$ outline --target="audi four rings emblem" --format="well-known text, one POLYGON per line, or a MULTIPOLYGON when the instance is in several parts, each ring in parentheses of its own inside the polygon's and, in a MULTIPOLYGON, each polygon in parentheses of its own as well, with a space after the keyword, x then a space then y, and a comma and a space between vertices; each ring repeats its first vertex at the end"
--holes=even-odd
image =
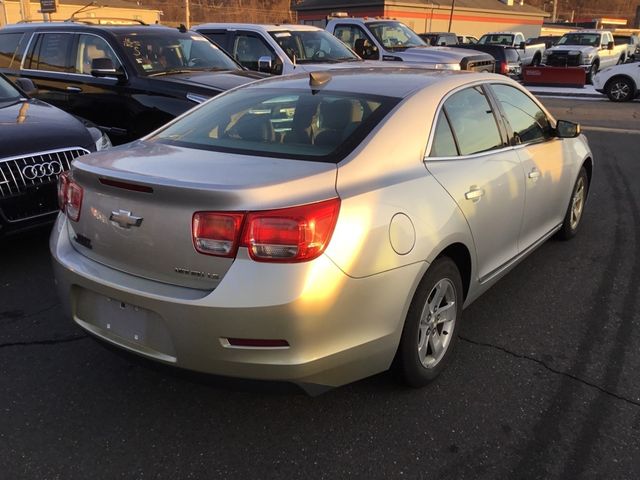
POLYGON ((44 163, 33 165, 29 165, 23 168, 21 171, 23 175, 26 179, 31 180, 48 177, 53 175, 57 175, 63 172, 63 168, 62 164, 58 161, 52 161, 44 163))

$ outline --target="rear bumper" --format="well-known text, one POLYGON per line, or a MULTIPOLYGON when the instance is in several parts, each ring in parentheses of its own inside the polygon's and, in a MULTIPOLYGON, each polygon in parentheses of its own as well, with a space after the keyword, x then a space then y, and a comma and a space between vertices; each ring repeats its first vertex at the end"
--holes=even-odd
POLYGON ((217 288, 212 292, 173 286, 133 276, 97 263, 79 254, 70 242, 64 217, 60 216, 53 231, 50 243, 57 286, 64 307, 77 324, 95 336, 130 351, 163 363, 210 374, 331 386, 338 386, 388 369, 395 354, 412 293, 426 268, 425 264, 416 264, 360 279, 349 278, 326 256, 301 264, 280 265, 256 263, 240 254, 217 288), (228 338, 263 339, 285 339, 290 345, 285 348, 232 348, 224 340, 228 338))

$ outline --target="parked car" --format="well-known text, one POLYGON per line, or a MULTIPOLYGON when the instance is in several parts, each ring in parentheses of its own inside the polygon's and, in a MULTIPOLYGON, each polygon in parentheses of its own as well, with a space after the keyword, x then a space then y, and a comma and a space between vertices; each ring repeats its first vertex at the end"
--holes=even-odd
POLYGON ((632 100, 640 95, 640 63, 636 62, 622 65, 613 66, 602 70, 595 75, 593 79, 593 86, 599 92, 607 95, 610 100, 616 102, 626 102, 632 100))
POLYGON ((77 159, 60 184, 64 207, 50 241, 55 274, 65 312, 90 334, 110 344, 169 365, 221 375, 292 381, 311 391, 341 385, 388 369, 393 363, 408 384, 419 387, 434 379, 449 361, 457 339, 462 310, 550 236, 573 237, 579 229, 593 170, 593 157, 577 123, 555 120, 529 92, 514 81, 497 75, 389 67, 377 69, 358 68, 278 77, 254 83, 215 97, 154 134, 133 144, 77 159))
POLYGON ((344 44, 327 32, 316 27, 303 25, 262 25, 230 23, 209 23, 196 26, 192 29, 203 35, 228 52, 238 63, 251 70, 262 71, 276 75, 289 74, 294 72, 333 69, 344 64, 350 68, 355 64, 366 64, 363 60, 344 44))
POLYGON ((546 46, 544 43, 526 44, 524 36, 521 32, 492 32, 481 36, 478 43, 488 45, 500 45, 506 47, 518 48, 521 61, 523 66, 527 66, 531 65, 536 66, 541 63, 546 46))
MULTIPOLYGON (((67 170, 72 160, 87 153, 110 147, 109 138, 96 128, 86 126, 70 115, 37 99, 33 99, 22 89, 10 83, 4 75, 0 74, 0 239, 4 236, 53 222, 58 210, 56 183, 58 175, 67 170)), ((22 79, 20 83, 28 90, 34 91, 33 84, 28 80, 22 79)))
POLYGON ((458 38, 458 44, 476 44, 478 43, 478 39, 476 37, 467 35, 460 35, 456 38, 458 38))
POLYGON ((614 33, 613 37, 615 45, 624 45, 626 48, 625 55, 627 61, 635 61, 636 59, 640 59, 640 37, 634 34, 628 35, 620 35, 614 33))
POLYGON ((430 47, 412 30, 402 23, 394 20, 358 18, 334 18, 327 23, 326 30, 348 45, 362 58, 370 60, 376 60, 419 63, 432 68, 454 70, 468 70, 486 72, 493 72, 495 63, 492 56, 483 53, 447 47, 430 47))
POLYGON ((91 121, 106 131, 115 143, 123 143, 143 136, 201 102, 223 91, 266 76, 258 73, 246 71, 225 53, 199 34, 161 26, 135 26, 93 25, 69 22, 19 24, 0 28, 0 71, 13 78, 30 78, 38 88, 38 98, 77 116, 91 121))
POLYGON ((419 34, 419 37, 426 42, 429 46, 457 46, 459 42, 457 37, 455 33, 443 32, 430 32, 426 33, 419 34))
POLYGON ((560 35, 552 36, 554 35, 547 35, 545 36, 533 37, 526 39, 526 45, 532 45, 544 43, 546 49, 553 47, 557 44, 561 37, 560 35))
POLYGON ((514 78, 520 77, 522 73, 522 63, 519 54, 519 50, 511 47, 505 47, 498 45, 477 44, 475 45, 461 45, 460 48, 469 48, 478 51, 482 51, 491 55, 492 55, 495 60, 495 72, 504 75, 514 78))
POLYGON ((579 66, 585 69, 587 76, 587 82, 591 82, 592 78, 600 69, 626 62, 626 47, 622 45, 615 46, 611 32, 604 30, 581 30, 564 34, 555 46, 546 50, 543 59, 543 63, 548 66, 571 67, 579 66))

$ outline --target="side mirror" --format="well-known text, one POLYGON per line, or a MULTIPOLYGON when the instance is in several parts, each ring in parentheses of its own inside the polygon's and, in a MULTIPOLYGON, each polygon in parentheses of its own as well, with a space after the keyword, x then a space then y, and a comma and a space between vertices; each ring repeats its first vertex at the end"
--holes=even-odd
POLYGON ((118 71, 115 67, 112 60, 109 58, 94 58, 91 63, 91 75, 95 77, 112 77, 121 78, 124 76, 122 72, 118 71))
POLYGON ((580 124, 572 122, 563 120, 558 120, 556 126, 556 136, 559 138, 574 138, 580 135, 581 131, 580 124))
POLYGON ((16 85, 26 94, 29 96, 33 96, 37 94, 38 90, 32 80, 27 78, 17 78, 15 81, 16 85))
POLYGON ((614 43, 615 42, 612 41, 608 42, 607 47, 608 50, 613 50, 614 48, 614 43))
POLYGON ((519 47, 519 48, 524 50, 526 46, 526 44, 523 40, 523 42, 520 42, 519 47))
POLYGON ((261 56, 258 60, 258 72, 272 73, 273 66, 272 59, 270 56, 261 56))

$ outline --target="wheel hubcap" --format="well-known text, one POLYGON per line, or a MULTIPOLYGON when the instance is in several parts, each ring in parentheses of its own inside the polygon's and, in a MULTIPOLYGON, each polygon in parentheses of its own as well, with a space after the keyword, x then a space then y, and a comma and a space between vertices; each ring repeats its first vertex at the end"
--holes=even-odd
POLYGON ((457 314, 456 293, 454 285, 450 280, 445 278, 439 281, 430 292, 420 317, 417 348, 420 361, 425 368, 434 368, 442 359, 450 344, 457 314))
POLYGON ((624 82, 617 82, 612 85, 610 92, 611 92, 611 96, 617 100, 618 100, 628 97, 626 96, 630 93, 630 89, 629 85, 624 82))
POLYGON ((580 221, 583 211, 585 196, 585 183, 582 177, 577 182, 575 191, 573 197, 572 201, 571 216, 570 226, 574 231, 576 229, 580 221))

